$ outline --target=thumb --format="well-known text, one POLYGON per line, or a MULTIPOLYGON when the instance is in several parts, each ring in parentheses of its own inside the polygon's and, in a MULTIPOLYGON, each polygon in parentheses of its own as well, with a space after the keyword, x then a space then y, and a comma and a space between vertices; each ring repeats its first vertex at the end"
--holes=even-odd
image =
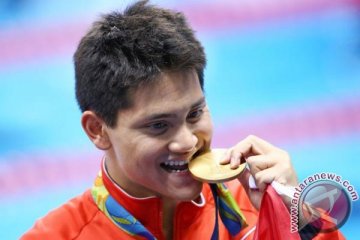
POLYGON ((247 169, 245 169, 240 175, 238 178, 239 181, 243 187, 251 202, 254 207, 258 210, 259 210, 263 193, 259 191, 258 187, 257 189, 255 183, 253 184, 249 184, 249 179, 252 178, 250 171, 247 169))
POLYGON ((247 193, 249 192, 250 188, 249 184, 249 180, 251 176, 251 173, 250 172, 246 167, 240 175, 239 175, 238 179, 243 187, 247 193))

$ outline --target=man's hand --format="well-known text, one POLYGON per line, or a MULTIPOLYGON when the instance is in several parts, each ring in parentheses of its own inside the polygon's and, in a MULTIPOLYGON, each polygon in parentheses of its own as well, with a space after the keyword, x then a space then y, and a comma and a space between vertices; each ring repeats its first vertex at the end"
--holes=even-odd
MULTIPOLYGON (((271 183, 274 180, 284 185, 295 186, 297 185, 297 177, 294 169, 291 163, 290 157, 288 153, 255 136, 251 135, 238 143, 234 147, 230 148, 221 163, 224 164, 230 163, 231 168, 237 168, 242 163, 246 161, 249 167, 249 170, 245 170, 238 178, 245 189, 252 203, 256 209, 260 208, 261 201, 266 185, 271 183), (249 179, 250 173, 254 178, 259 190, 249 189, 249 179)), ((284 199, 286 204, 289 205, 290 203, 288 199, 284 199)))

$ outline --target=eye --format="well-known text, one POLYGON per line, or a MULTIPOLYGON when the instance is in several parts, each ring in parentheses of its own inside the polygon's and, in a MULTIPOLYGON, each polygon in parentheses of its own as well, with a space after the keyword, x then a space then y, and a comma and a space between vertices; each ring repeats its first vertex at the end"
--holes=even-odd
POLYGON ((198 120, 201 116, 203 113, 203 109, 197 109, 189 113, 188 117, 186 117, 190 120, 195 121, 193 120, 198 120))
POLYGON ((168 126, 167 125, 167 124, 162 122, 158 122, 156 123, 150 124, 149 127, 155 129, 162 129, 168 126))
POLYGON ((156 122, 149 124, 146 128, 151 132, 149 133, 156 134, 161 134, 165 132, 168 128, 168 124, 165 122, 156 122))

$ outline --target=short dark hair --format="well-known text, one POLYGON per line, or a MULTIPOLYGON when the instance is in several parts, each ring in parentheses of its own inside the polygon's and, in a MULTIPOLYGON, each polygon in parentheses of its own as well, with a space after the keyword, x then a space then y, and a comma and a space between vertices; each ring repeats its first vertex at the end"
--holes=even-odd
POLYGON ((204 70, 206 63, 206 59, 203 47, 196 38, 193 31, 189 26, 183 14, 151 5, 146 1, 138 1, 123 12, 113 12, 102 16, 100 20, 95 22, 87 33, 81 40, 74 56, 76 87, 76 97, 81 111, 91 110, 98 114, 110 128, 116 126, 117 115, 118 111, 131 106, 130 91, 142 84, 153 80, 164 71, 179 71, 194 69, 197 73, 202 89, 204 78, 204 70))

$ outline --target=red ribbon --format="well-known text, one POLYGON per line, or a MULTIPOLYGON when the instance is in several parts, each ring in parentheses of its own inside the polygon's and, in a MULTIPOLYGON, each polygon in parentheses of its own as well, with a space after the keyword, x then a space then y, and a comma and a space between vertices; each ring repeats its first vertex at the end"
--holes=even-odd
POLYGON ((277 194, 277 193, 271 185, 268 185, 264 194, 262 200, 259 213, 259 218, 255 232, 254 239, 259 240, 301 240, 300 236, 297 232, 291 233, 291 227, 290 214, 280 195, 277 194))

